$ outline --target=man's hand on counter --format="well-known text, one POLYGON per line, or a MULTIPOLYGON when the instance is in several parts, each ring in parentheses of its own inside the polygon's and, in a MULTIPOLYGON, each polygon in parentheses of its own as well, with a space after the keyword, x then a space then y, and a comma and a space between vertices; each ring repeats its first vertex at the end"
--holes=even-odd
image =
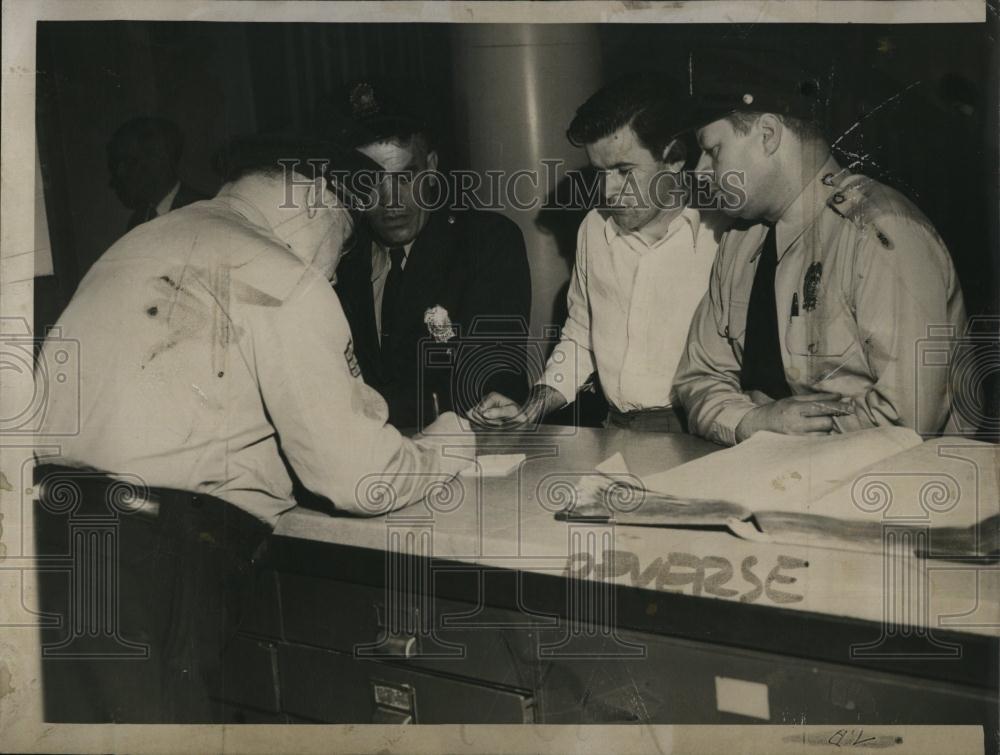
POLYGON ((787 434, 829 434, 834 428, 833 417, 852 414, 843 402, 841 394, 831 393, 814 393, 793 396, 775 401, 760 404, 746 414, 736 428, 737 441, 742 442, 758 431, 764 430, 787 434))
POLYGON ((486 396, 478 405, 468 412, 468 418, 476 425, 489 429, 515 430, 525 426, 537 424, 547 415, 565 405, 566 401, 558 391, 548 385, 536 385, 531 391, 525 403, 521 405, 500 393, 493 392, 486 396))

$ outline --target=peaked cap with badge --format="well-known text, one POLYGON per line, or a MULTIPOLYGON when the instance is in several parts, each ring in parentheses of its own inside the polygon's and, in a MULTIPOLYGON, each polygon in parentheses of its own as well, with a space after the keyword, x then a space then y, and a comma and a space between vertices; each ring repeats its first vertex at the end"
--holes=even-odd
POLYGON ((688 87, 693 101, 689 126, 696 129, 732 113, 741 112, 764 112, 811 121, 823 127, 827 119, 831 80, 829 73, 805 66, 796 57, 767 50, 727 50, 701 50, 690 53, 688 87))

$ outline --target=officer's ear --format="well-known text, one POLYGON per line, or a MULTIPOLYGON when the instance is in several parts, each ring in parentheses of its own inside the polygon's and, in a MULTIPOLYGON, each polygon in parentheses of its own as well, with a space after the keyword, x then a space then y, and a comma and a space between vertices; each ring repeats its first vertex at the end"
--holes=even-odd
POLYGON ((762 146, 765 154, 769 156, 773 155, 780 146, 783 134, 784 124, 778 116, 770 113, 764 113, 759 118, 757 124, 762 141, 762 146))

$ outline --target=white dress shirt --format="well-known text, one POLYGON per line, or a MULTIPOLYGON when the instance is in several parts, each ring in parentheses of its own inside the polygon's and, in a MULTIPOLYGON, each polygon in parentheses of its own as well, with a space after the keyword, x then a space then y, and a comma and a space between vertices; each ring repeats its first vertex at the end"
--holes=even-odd
POLYGON ((687 208, 673 220, 662 237, 650 244, 635 232, 622 231, 612 218, 605 219, 594 209, 586 217, 579 230, 576 260, 567 296, 568 314, 560 339, 539 382, 555 388, 570 403, 595 369, 609 402, 622 412, 671 406, 674 373, 683 350, 694 311, 706 291, 717 245, 713 232, 703 227, 699 211, 687 208))

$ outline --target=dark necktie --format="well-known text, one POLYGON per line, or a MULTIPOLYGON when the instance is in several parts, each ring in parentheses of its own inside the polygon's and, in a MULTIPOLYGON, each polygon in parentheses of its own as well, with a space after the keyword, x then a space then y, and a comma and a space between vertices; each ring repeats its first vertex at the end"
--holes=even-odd
POLYGON ((775 288, 775 276, 777 264, 776 229, 772 224, 769 229, 758 261, 748 306, 741 375, 741 387, 743 391, 759 390, 776 400, 790 396, 791 391, 786 381, 779 338, 775 288))
POLYGON ((394 247, 389 250, 391 267, 386 279, 382 297, 381 310, 381 331, 383 347, 393 331, 393 317, 402 282, 403 270, 403 262, 405 258, 404 248, 400 247, 394 247))

